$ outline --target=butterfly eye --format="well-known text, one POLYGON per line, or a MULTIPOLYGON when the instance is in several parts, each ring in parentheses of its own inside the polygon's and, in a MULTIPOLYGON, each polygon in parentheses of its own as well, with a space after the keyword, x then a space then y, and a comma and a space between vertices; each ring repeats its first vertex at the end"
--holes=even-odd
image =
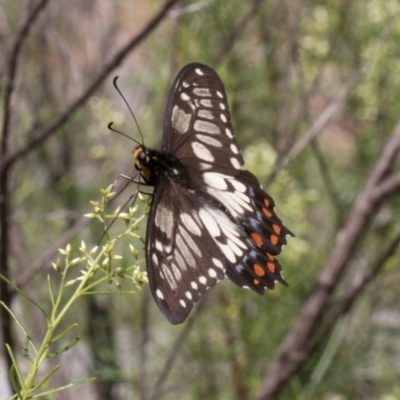
POLYGON ((141 151, 138 156, 138 160, 142 163, 145 163, 146 162, 147 156, 145 152, 143 151, 141 151))

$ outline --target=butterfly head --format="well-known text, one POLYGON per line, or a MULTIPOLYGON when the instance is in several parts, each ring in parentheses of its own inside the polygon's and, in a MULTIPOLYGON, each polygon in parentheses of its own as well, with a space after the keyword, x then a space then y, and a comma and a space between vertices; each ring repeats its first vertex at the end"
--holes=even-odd
POLYGON ((150 182, 151 180, 151 172, 148 166, 148 165, 150 161, 150 157, 148 153, 148 150, 143 146, 139 146, 134 149, 134 150, 132 154, 135 161, 135 168, 140 171, 142 175, 146 182, 150 182))

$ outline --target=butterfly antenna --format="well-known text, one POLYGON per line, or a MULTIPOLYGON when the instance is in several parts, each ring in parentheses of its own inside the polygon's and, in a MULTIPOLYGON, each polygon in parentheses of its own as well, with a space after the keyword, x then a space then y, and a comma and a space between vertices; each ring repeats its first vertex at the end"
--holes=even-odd
POLYGON ((130 112, 133 118, 138 129, 139 133, 141 137, 141 144, 143 147, 144 142, 143 135, 140 128, 136 118, 131 108, 126 99, 119 88, 117 84, 118 76, 116 76, 113 80, 113 84, 115 88, 124 101, 130 112))
POLYGON ((108 129, 114 132, 126 137, 131 140, 135 142, 136 144, 144 146, 142 144, 133 138, 126 134, 113 128, 113 122, 110 122, 108 125, 108 129))

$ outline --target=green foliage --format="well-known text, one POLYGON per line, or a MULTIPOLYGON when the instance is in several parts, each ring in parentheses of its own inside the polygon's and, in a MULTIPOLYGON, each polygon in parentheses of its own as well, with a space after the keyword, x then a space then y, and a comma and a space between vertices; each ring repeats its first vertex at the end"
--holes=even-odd
MULTIPOLYGON (((121 281, 128 281, 139 290, 147 280, 147 274, 141 271, 139 265, 144 260, 137 260, 138 252, 131 244, 130 249, 136 261, 130 266, 117 266, 123 257, 114 252, 116 243, 127 237, 133 238, 137 241, 143 240, 137 232, 139 222, 144 218, 144 214, 137 217, 137 206, 129 209, 128 213, 122 213, 118 207, 112 214, 107 214, 105 208, 106 204, 115 194, 110 187, 102 191, 102 202, 92 202, 95 212, 85 215, 90 218, 99 220, 107 230, 109 220, 122 219, 126 224, 126 230, 111 240, 106 230, 106 243, 100 248, 96 246, 89 250, 83 240, 77 250, 69 244, 63 249, 58 249, 61 257, 51 264, 57 273, 57 279, 48 275, 47 279, 48 299, 49 304, 42 306, 2 275, 0 277, 13 287, 19 295, 40 311, 46 323, 46 331, 37 345, 29 333, 29 329, 5 303, 0 303, 10 314, 25 337, 24 345, 21 350, 24 361, 19 362, 11 347, 7 345, 7 349, 12 360, 12 366, 9 379, 16 394, 9 399, 24 399, 45 397, 66 389, 89 382, 95 378, 87 379, 61 387, 48 390, 49 380, 61 366, 57 365, 43 377, 39 377, 39 371, 44 363, 50 358, 61 355, 75 346, 80 340, 79 335, 70 340, 71 331, 77 328, 77 323, 73 322, 60 331, 60 327, 66 318, 66 314, 73 308, 81 297, 105 294, 115 294, 109 287, 114 286, 119 289, 119 293, 134 294, 133 290, 122 290, 121 281)), ((148 209, 148 200, 140 199, 145 203, 148 209)))

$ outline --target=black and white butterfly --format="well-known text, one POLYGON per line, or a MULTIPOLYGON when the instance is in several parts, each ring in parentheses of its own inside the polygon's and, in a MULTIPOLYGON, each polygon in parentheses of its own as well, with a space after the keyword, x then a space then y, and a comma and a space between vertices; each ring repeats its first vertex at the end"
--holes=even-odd
POLYGON ((273 289, 276 281, 286 284, 281 274, 281 267, 275 256, 280 253, 288 235, 293 235, 275 214, 273 200, 261 187, 255 176, 244 168, 244 161, 233 133, 227 98, 222 81, 213 69, 198 63, 192 63, 182 69, 175 80, 170 93, 165 117, 161 151, 149 149, 142 145, 137 147, 133 153, 135 164, 146 184, 154 186, 153 198, 147 225, 146 250, 147 269, 151 291, 158 306, 171 323, 181 323, 187 318, 194 304, 204 292, 226 276, 238 286, 249 288, 262 295, 266 288, 273 289))

